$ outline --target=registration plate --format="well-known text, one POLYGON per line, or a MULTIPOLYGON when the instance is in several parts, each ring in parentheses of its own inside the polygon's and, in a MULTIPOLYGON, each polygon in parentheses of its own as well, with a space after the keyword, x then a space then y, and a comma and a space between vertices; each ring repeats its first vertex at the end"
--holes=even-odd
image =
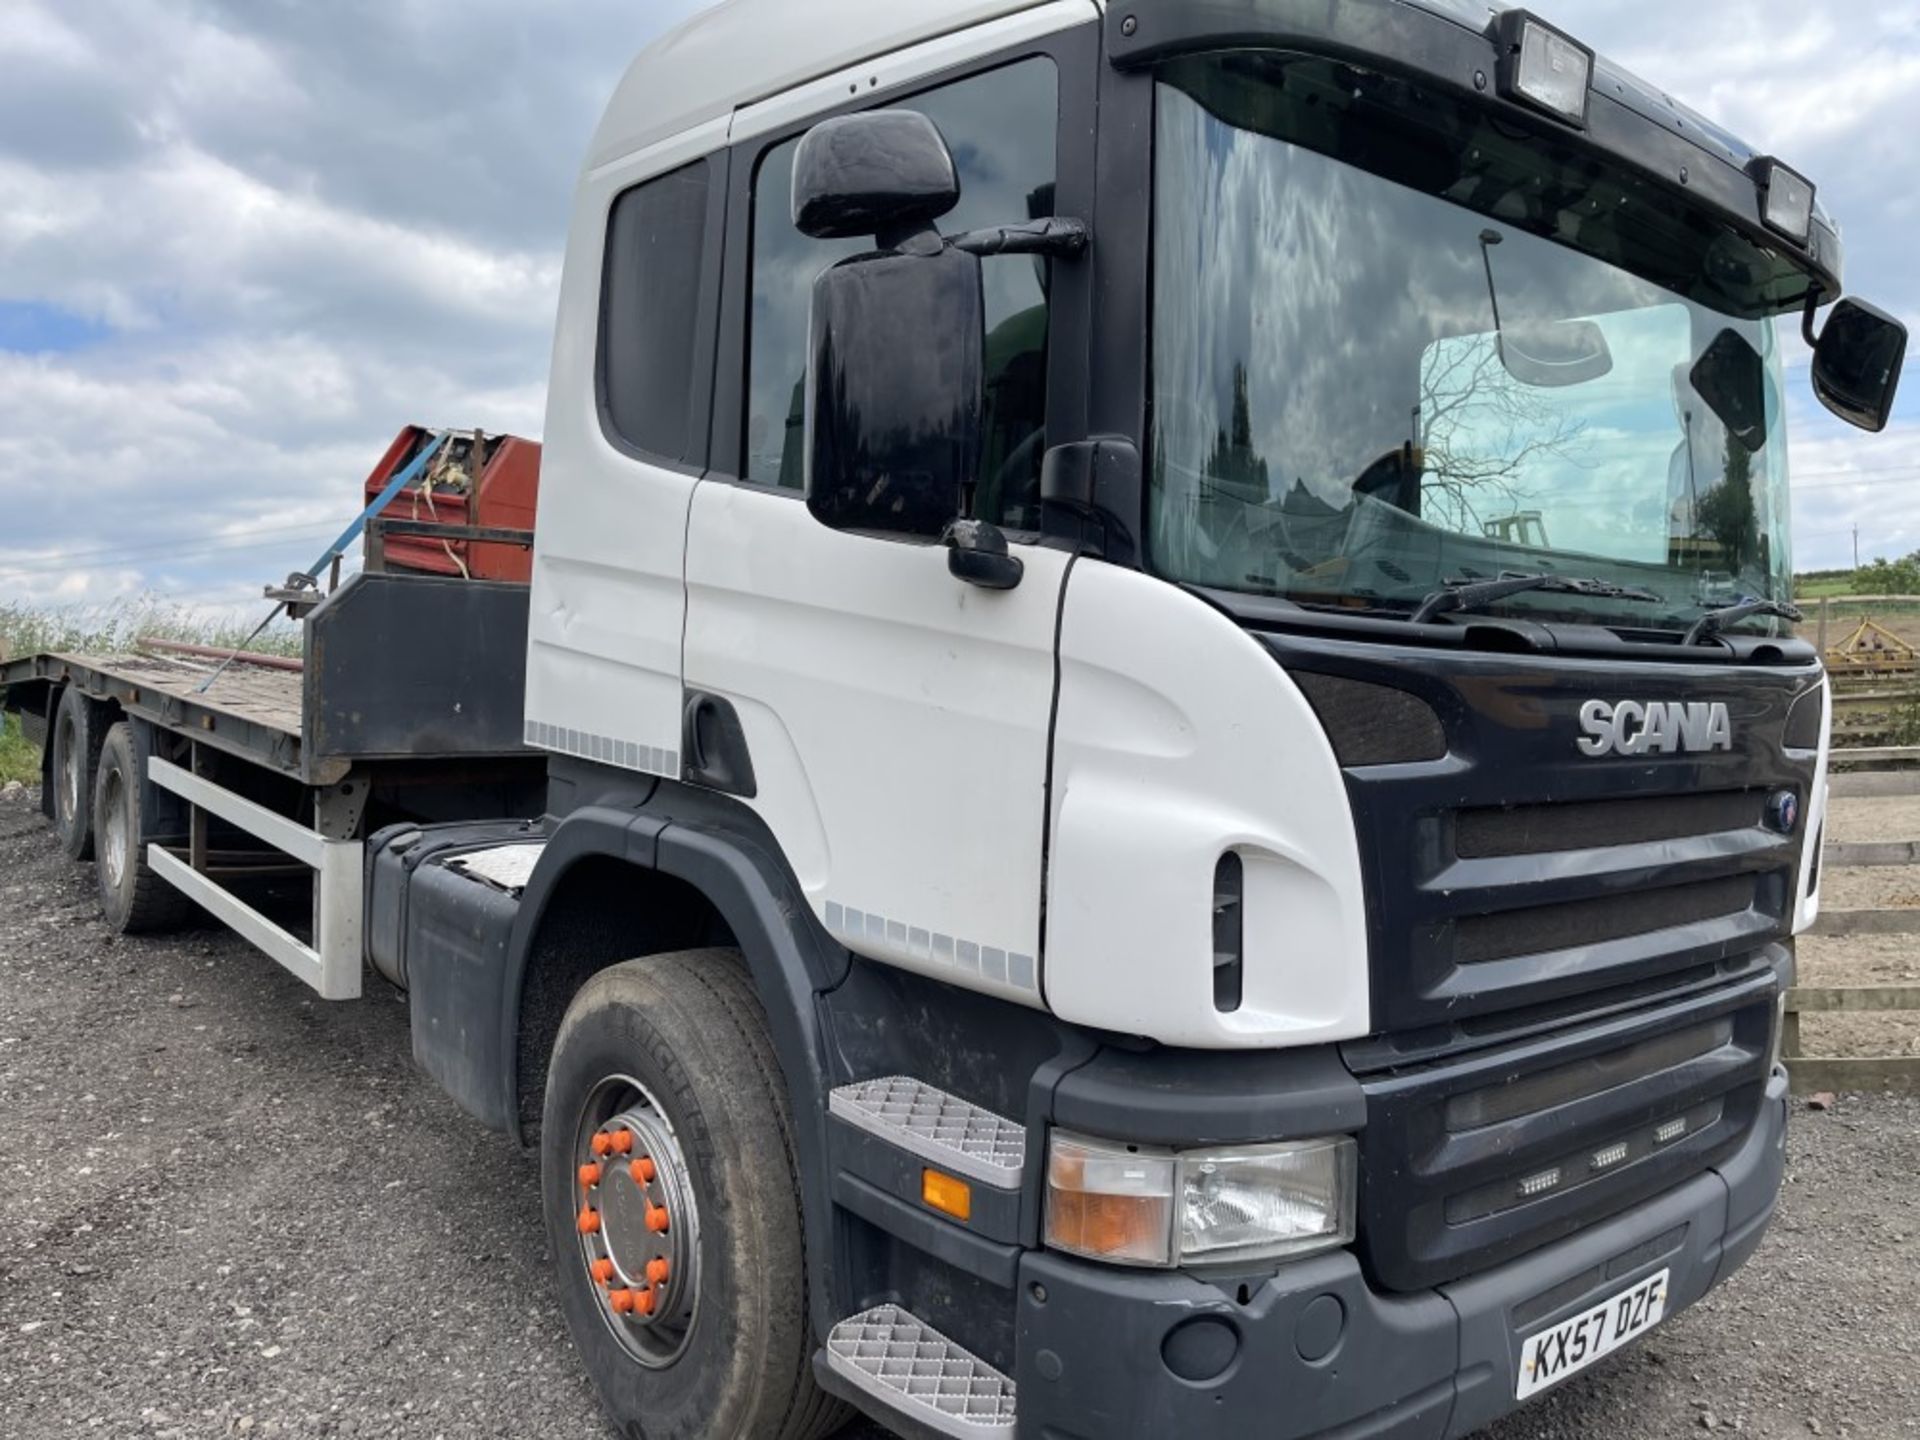
POLYGON ((1670 1272, 1664 1270, 1550 1329, 1524 1340, 1517 1380, 1516 1399, 1526 1399, 1584 1369, 1659 1323, 1664 1318, 1670 1272))

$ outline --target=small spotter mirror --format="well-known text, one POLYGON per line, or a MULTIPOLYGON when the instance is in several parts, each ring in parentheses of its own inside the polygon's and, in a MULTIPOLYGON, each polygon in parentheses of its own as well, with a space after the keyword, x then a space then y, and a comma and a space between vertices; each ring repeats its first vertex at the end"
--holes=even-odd
POLYGON ((1887 313, 1863 302, 1846 298, 1838 302, 1816 340, 1812 333, 1812 309, 1807 313, 1806 335, 1813 347, 1812 384, 1817 397, 1832 413, 1861 429, 1876 433, 1884 430, 1891 416, 1907 345, 1906 326, 1887 313))
POLYGON ((1691 368, 1688 377, 1690 385, 1724 426, 1728 434, 1750 453, 1756 453, 1766 444, 1768 415, 1778 413, 1778 395, 1767 373, 1764 359, 1744 337, 1730 327, 1720 331, 1691 368))

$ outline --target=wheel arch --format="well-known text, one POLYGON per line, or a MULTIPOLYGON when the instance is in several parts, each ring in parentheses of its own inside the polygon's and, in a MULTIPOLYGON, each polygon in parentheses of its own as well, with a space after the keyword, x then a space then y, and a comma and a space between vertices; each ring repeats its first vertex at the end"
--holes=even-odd
POLYGON ((506 1062, 498 1108, 508 1130, 522 1145, 533 1143, 529 1114, 537 1118, 551 1044, 569 1003, 593 974, 627 959, 708 945, 725 945, 741 952, 763 1009, 790 1101, 801 1176, 814 1323, 825 1333, 831 1303, 825 1258, 830 1207, 826 1159, 828 1048, 815 997, 843 981, 852 959, 821 928, 777 849, 753 833, 723 809, 716 815, 706 797, 686 797, 691 804, 640 811, 592 805, 571 813, 556 827, 522 897, 511 935, 501 1000, 501 1051, 506 1062))

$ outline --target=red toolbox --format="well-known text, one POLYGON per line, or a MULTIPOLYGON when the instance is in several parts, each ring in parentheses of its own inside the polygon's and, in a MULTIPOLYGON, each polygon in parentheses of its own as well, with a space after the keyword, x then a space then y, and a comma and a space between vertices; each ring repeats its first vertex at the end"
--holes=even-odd
MULTIPOLYGON (((535 528, 541 445, 516 436, 453 431, 419 477, 399 493, 378 518, 529 532, 535 528)), ((385 534, 376 537, 369 531, 370 555, 377 546, 384 569, 526 583, 532 576, 531 547, 441 536, 385 534)), ((387 484, 431 442, 436 432, 410 425, 397 437, 365 483, 363 504, 373 504, 387 484)))

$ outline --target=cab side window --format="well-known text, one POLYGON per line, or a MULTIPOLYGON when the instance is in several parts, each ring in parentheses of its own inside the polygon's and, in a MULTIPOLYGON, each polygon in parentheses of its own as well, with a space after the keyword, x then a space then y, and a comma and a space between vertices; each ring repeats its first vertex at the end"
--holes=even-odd
POLYGON ((698 337, 702 322, 702 282, 715 248, 706 242, 712 163, 704 159, 627 189, 613 201, 602 280, 602 320, 598 363, 600 402, 605 429, 622 447, 655 458, 696 466, 706 462, 707 422, 695 383, 698 337))
MULTIPOLYGON (((798 135, 773 146, 761 158, 754 186, 752 287, 745 477, 749 482, 798 490, 804 484, 804 409, 809 311, 813 280, 825 267, 873 247, 870 239, 816 241, 795 230, 791 216, 792 163, 798 135)), ((946 234, 1053 215, 1059 82, 1053 60, 1036 56, 894 103, 926 114, 939 128, 953 154, 960 180, 961 202, 939 225, 946 234)), ((1044 439, 1048 329, 1046 262, 1029 257, 989 257, 983 266, 986 312, 986 441, 974 492, 973 514, 1013 529, 1039 529, 1038 479, 1044 439)))

